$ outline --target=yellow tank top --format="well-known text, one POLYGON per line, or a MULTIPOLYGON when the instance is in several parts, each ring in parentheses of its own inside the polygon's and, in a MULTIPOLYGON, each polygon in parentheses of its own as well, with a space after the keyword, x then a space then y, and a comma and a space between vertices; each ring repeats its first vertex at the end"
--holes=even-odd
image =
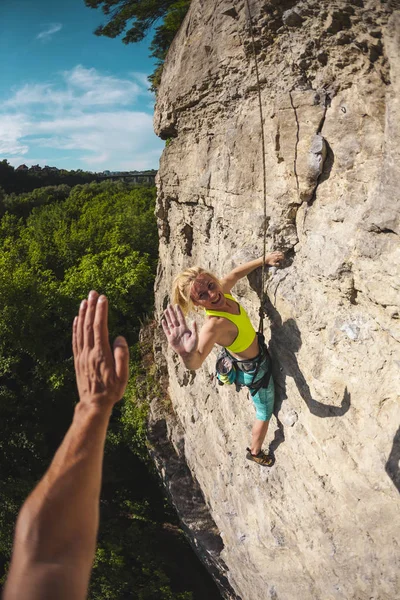
POLYGON ((230 351, 236 354, 244 351, 251 345, 256 335, 256 333, 246 312, 240 304, 229 294, 224 294, 225 298, 230 299, 237 303, 240 310, 240 314, 236 315, 225 312, 213 310, 205 310, 206 314, 210 316, 219 316, 228 319, 238 327, 238 334, 234 341, 231 345, 226 347, 228 351, 230 351))

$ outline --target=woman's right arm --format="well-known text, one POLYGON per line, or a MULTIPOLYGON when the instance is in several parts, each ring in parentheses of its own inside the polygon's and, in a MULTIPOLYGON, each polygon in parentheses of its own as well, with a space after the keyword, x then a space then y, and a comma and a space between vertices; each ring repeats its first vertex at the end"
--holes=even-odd
MULTIPOLYGON (((240 265, 231 271, 231 272, 221 279, 222 288, 225 293, 229 293, 238 280, 246 276, 263 264, 263 257, 262 257, 240 265)), ((275 251, 265 255, 265 264, 269 266, 275 266, 284 258, 284 254, 280 251, 275 251)))
POLYGON ((205 323, 198 336, 196 322, 193 323, 193 330, 188 327, 186 320, 180 307, 169 305, 164 312, 164 317, 162 321, 162 326, 170 345, 181 358, 187 369, 194 370, 199 368, 210 353, 217 340, 218 332, 213 319, 205 323))

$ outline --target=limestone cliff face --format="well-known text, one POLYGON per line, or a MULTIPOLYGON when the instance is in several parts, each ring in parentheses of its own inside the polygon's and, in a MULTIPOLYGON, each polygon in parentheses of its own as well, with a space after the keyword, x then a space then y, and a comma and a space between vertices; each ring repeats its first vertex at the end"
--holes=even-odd
MULTIPOLYGON (((241 262, 262 254, 263 229, 266 225, 268 249, 286 250, 284 267, 270 273, 267 282, 270 345, 277 391, 276 416, 272 418, 267 441, 275 452, 275 466, 266 470, 244 459, 254 413, 246 392, 217 387, 213 379, 215 354, 196 372, 187 372, 159 336, 158 361, 166 360, 172 409, 166 418, 154 403, 153 424, 166 419, 166 434, 198 483, 221 543, 209 547, 202 527, 191 524, 189 508, 175 475, 168 475, 173 455, 157 458, 175 501, 201 550, 228 579, 231 589, 225 595, 250 600, 392 600, 400 597, 399 575, 400 339, 400 208, 400 7, 396 2, 372 0, 249 0, 259 69, 266 146, 267 218, 263 217, 263 177, 260 117, 248 12, 244 0, 192 0, 190 11, 168 54, 157 102, 154 130, 164 139, 169 139, 161 160, 158 181, 158 214, 160 233, 160 264, 155 293, 158 317, 167 302, 173 277, 185 267, 198 264, 221 275, 241 262)), ((257 325, 260 281, 256 275, 237 284, 236 295, 257 325)))

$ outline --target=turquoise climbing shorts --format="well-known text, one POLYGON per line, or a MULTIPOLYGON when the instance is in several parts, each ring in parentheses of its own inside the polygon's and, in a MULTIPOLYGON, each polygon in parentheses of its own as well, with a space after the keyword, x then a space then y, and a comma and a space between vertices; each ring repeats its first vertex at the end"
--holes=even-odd
MULTIPOLYGON (((269 421, 273 413, 275 394, 273 378, 271 374, 267 388, 262 387, 257 391, 249 390, 256 410, 256 419, 263 421, 269 421)), ((244 386, 250 386, 260 380, 265 375, 269 368, 269 359, 267 355, 262 361, 259 367, 256 378, 253 382, 253 379, 256 369, 245 372, 237 369, 236 380, 237 383, 244 386)))

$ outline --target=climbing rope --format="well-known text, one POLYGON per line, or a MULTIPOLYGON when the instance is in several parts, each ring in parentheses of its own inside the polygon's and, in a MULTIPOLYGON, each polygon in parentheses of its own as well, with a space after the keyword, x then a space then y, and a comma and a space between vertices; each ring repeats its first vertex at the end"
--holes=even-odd
POLYGON ((264 215, 263 251, 262 277, 261 290, 261 297, 259 313, 260 318, 259 329, 258 329, 261 334, 263 333, 263 322, 265 314, 264 310, 265 288, 265 269, 266 247, 267 214, 266 209, 266 158, 265 145, 264 122, 263 112, 262 108, 261 91, 257 56, 251 12, 249 4, 249 0, 244 0, 247 8, 249 28, 255 65, 256 77, 258 94, 261 129, 262 152, 263 162, 262 160, 263 170, 263 193, 264 215))

